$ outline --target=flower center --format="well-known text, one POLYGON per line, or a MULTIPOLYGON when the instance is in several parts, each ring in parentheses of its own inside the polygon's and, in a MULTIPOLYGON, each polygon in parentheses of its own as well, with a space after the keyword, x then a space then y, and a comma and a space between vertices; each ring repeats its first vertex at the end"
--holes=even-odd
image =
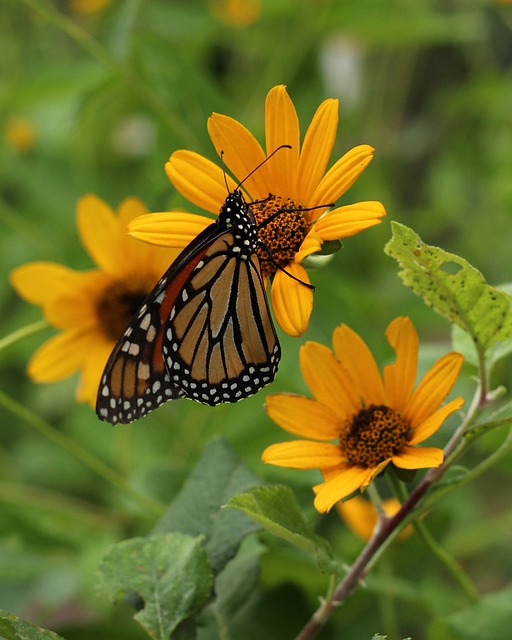
POLYGON ((131 319, 146 297, 149 291, 140 287, 129 290, 125 283, 117 281, 113 283, 105 289, 102 295, 98 300, 96 306, 96 311, 99 323, 107 337, 116 342, 120 337, 131 319))
POLYGON ((368 468, 376 466, 400 452, 409 439, 410 427, 404 420, 400 414, 385 405, 372 405, 361 410, 353 417, 351 421, 347 421, 346 427, 340 436, 339 443, 342 450, 350 463, 368 468))
POLYGON ((258 236, 263 246, 260 245, 257 251, 261 266, 262 274, 265 277, 271 276, 277 271, 278 265, 283 268, 293 260, 305 237, 309 227, 309 223, 301 212, 299 207, 292 199, 270 194, 267 198, 250 205, 258 228, 258 236))

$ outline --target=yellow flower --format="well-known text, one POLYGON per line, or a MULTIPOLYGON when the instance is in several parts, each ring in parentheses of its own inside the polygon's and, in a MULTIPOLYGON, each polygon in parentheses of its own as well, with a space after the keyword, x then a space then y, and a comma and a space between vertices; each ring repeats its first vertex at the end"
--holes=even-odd
MULTIPOLYGON (((377 520, 377 513, 373 504, 369 501, 360 496, 356 496, 346 502, 340 501, 336 503, 336 509, 345 522, 356 535, 365 540, 369 540, 373 533, 377 520)), ((391 517, 399 511, 401 504, 396 498, 390 498, 383 501, 382 504, 386 516, 391 517)), ((413 529, 411 525, 407 525, 404 529, 398 536, 398 540, 403 540, 411 534, 413 529)))
POLYGON ((246 26, 252 24, 260 17, 261 11, 261 5, 260 0, 211 0, 209 2, 212 13, 222 21, 237 26, 246 26))
POLYGON ((27 119, 20 117, 11 117, 6 123, 4 129, 4 137, 8 145, 12 148, 21 153, 25 153, 29 151, 33 148, 36 136, 35 130, 33 124, 27 119))
MULTIPOLYGON (((361 145, 350 150, 325 172, 335 141, 338 119, 338 100, 326 99, 317 110, 301 144, 298 116, 284 86, 277 86, 270 91, 266 100, 266 152, 244 126, 230 117, 214 113, 208 120, 208 132, 218 153, 224 151, 223 160, 237 178, 244 181, 243 187, 258 225, 258 234, 262 244, 258 253, 264 277, 272 277, 271 300, 277 322, 286 334, 300 336, 307 327, 313 304, 312 289, 300 283, 310 283, 302 263, 307 256, 320 251, 324 242, 348 237, 379 223, 385 212, 381 202, 370 201, 337 207, 326 213, 326 205, 340 198, 364 170, 373 157, 373 147, 361 145), (281 145, 290 145, 292 149, 283 149, 250 176, 251 172, 281 145)), ((227 195, 223 169, 195 152, 180 150, 172 154, 166 166, 167 175, 177 190, 201 209, 217 214, 227 195)), ((173 212, 157 214, 130 224, 130 232, 141 240, 163 246, 183 247, 194 238, 201 219, 203 228, 212 219, 173 212)), ((228 177, 229 190, 233 190, 238 183, 228 177)))
POLYGON ((308 342, 301 348, 300 361, 303 377, 315 399, 289 394, 275 394, 267 398, 266 407, 269 416, 285 430, 308 439, 272 445, 265 450, 262 457, 264 462, 296 469, 320 469, 325 481, 315 487, 315 506, 319 512, 327 512, 336 502, 365 487, 390 463, 401 469, 416 469, 440 466, 443 461, 442 449, 416 446, 433 434, 450 414, 461 407, 464 401, 460 396, 439 409, 441 404, 453 387, 464 359, 459 353, 448 353, 434 364, 414 391, 418 353, 418 336, 409 318, 399 316, 389 326, 385 334, 396 353, 396 361, 384 368, 382 377, 371 353, 361 338, 346 325, 339 326, 333 333, 334 352, 319 343, 308 342))
POLYGON ((138 307, 176 256, 178 251, 152 247, 136 241, 127 234, 127 225, 134 218, 148 212, 137 198, 128 198, 121 204, 117 216, 105 202, 93 195, 87 195, 78 202, 77 223, 82 242, 98 268, 80 272, 52 262, 33 262, 14 269, 9 277, 18 294, 31 303, 41 305, 46 320, 61 331, 40 347, 33 356, 28 367, 29 376, 37 382, 52 382, 60 380, 80 370, 81 378, 77 393, 78 399, 94 405, 101 375, 111 351, 138 307))

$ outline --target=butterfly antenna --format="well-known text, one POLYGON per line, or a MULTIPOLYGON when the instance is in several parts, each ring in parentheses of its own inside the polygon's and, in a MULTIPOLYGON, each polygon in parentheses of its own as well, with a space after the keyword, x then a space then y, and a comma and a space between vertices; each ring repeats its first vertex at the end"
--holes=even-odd
POLYGON ((220 159, 222 167, 224 181, 228 195, 230 192, 226 174, 226 166, 224 160, 224 150, 220 150, 220 159))
POLYGON ((292 149, 292 145, 284 144, 277 148, 261 162, 237 185, 236 189, 239 189, 249 177, 250 177, 258 170, 279 151, 282 149, 292 149))

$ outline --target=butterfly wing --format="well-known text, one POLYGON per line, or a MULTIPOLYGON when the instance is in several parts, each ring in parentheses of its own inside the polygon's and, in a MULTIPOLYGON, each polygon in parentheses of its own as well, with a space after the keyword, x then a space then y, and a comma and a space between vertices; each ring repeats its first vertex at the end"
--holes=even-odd
POLYGON ((280 346, 270 315, 257 253, 242 254, 231 232, 226 232, 217 238, 208 248, 187 280, 169 315, 163 339, 163 354, 171 383, 182 389, 187 397, 201 403, 212 405, 228 402, 236 402, 255 393, 274 379, 280 357, 280 346))
POLYGON ((164 327, 176 299, 179 295, 190 273, 219 232, 218 223, 213 223, 194 239, 174 261, 141 306, 118 341, 108 360, 100 382, 96 406, 96 411, 99 418, 114 424, 131 422, 145 415, 168 400, 176 399, 185 396, 184 391, 171 382, 164 363, 162 348, 164 327))

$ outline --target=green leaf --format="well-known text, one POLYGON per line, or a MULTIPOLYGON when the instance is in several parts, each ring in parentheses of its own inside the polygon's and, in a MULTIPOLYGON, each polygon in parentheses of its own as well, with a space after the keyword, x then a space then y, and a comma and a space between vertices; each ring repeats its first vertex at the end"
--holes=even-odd
POLYGON ((201 538, 194 538, 178 533, 168 533, 144 538, 140 537, 124 541, 111 547, 104 556, 100 566, 100 590, 114 600, 128 592, 136 592, 142 600, 143 608, 134 616, 151 637, 160 640, 168 640, 172 632, 181 622, 202 609, 209 599, 212 591, 213 578, 210 565, 201 538))
POLYGON ((456 255, 425 244, 415 232, 404 225, 392 222, 393 236, 385 247, 385 252, 398 261, 402 268, 399 275, 406 286, 408 286, 438 313, 470 334, 475 343, 484 350, 497 342, 512 338, 512 329, 511 296, 487 284, 482 274, 465 260, 456 255))
POLYGON ((192 536, 203 535, 206 541, 205 546, 213 571, 216 575, 236 553, 243 539, 258 528, 254 523, 242 514, 222 508, 231 497, 259 483, 258 478, 243 464, 225 441, 217 438, 206 446, 202 455, 180 492, 154 528, 155 533, 178 531, 192 536))
POLYGON ((63 638, 55 633, 32 625, 22 620, 18 617, 0 609, 0 636, 6 640, 63 640, 63 638))
POLYGON ((509 586, 504 590, 483 596, 479 602, 473 606, 437 620, 430 626, 428 633, 429 640, 495 640, 499 638, 508 638, 512 624, 512 608, 510 604, 512 600, 512 587, 509 586))
POLYGON ((335 573, 337 566, 330 545, 326 540, 316 535, 311 529, 305 519, 293 492, 286 486, 279 485, 255 487, 254 488, 231 499, 226 506, 244 512, 271 533, 287 541, 312 555, 315 559, 320 570, 325 573, 335 573))
POLYGON ((512 423, 512 399, 497 410, 493 411, 486 411, 482 413, 467 431, 468 434, 477 435, 495 428, 506 427, 512 423))

